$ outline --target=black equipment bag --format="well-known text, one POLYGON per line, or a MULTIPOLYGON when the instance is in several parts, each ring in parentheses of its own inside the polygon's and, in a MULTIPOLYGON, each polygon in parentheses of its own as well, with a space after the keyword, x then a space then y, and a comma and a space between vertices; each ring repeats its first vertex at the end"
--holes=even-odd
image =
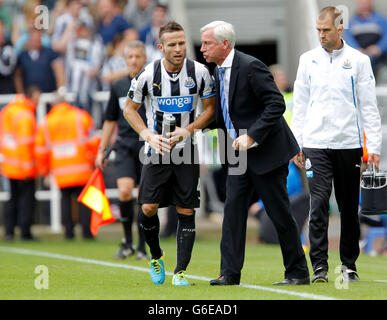
POLYGON ((387 172, 380 171, 373 166, 371 170, 367 169, 362 175, 361 186, 361 209, 360 213, 366 215, 372 215, 387 214, 387 172))

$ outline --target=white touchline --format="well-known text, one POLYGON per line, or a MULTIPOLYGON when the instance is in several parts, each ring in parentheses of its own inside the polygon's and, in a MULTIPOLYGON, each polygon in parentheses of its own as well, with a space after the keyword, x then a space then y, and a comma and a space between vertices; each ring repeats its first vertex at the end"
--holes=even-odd
MULTIPOLYGON (((12 248, 0 246, 0 251, 18 254, 36 256, 44 257, 77 262, 82 263, 98 265, 108 267, 129 269, 149 273, 149 269, 141 267, 125 264, 104 261, 71 256, 54 253, 26 249, 20 248, 12 248)), ((251 289, 271 292, 279 294, 284 294, 288 295, 295 296, 307 299, 320 300, 339 300, 338 298, 321 295, 312 294, 303 292, 292 291, 283 289, 278 289, 262 286, 242 283, 238 286, 241 287, 251 289)), ((197 280, 202 281, 209 281, 212 279, 205 277, 193 275, 187 275, 188 278, 197 280)), ((173 273, 170 272, 166 272, 166 275, 173 276, 173 273)))

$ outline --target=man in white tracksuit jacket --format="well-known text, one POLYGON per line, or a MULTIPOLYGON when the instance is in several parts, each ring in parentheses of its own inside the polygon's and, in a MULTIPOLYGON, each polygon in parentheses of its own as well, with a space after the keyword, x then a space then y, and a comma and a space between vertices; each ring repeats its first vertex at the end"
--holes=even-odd
POLYGON ((329 200, 333 182, 341 220, 340 253, 344 281, 359 281, 355 263, 359 255, 359 247, 360 227, 358 217, 359 189, 360 185, 360 171, 363 142, 363 129, 367 138, 367 146, 369 154, 369 161, 379 167, 382 137, 380 117, 377 106, 375 90, 375 82, 369 58, 365 55, 346 44, 341 37, 343 28, 341 15, 335 7, 326 7, 320 11, 317 20, 317 29, 321 46, 301 55, 294 88, 293 115, 291 127, 300 147, 300 153, 292 160, 301 168, 305 168, 310 190, 311 202, 309 225, 310 257, 314 273, 313 282, 328 282, 328 242, 329 200))

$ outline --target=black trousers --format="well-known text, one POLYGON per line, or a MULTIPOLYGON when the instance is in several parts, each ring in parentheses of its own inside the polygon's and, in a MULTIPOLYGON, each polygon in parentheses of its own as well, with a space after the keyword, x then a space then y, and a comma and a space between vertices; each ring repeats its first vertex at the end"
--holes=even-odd
POLYGON ((30 228, 32 224, 35 206, 35 180, 33 179, 18 180, 14 179, 9 179, 10 187, 10 200, 6 203, 5 218, 5 227, 7 236, 13 237, 14 233, 14 229, 17 224, 20 228, 22 237, 26 238, 30 238, 31 236, 30 228))
POLYGON ((288 163, 266 174, 260 175, 256 175, 248 169, 244 175, 228 175, 226 185, 226 198, 224 212, 224 218, 222 228, 221 251, 221 268, 220 273, 234 278, 239 280, 244 261, 248 209, 254 189, 263 202, 267 212, 275 227, 278 234, 285 270, 285 277, 294 278, 304 278, 309 276, 307 263, 300 239, 300 232, 296 222, 289 209, 289 200, 286 186, 288 171, 288 163))
POLYGON ((329 212, 329 200, 332 189, 332 180, 339 211, 341 223, 340 236, 340 257, 342 264, 351 269, 356 270, 355 264, 360 252, 359 246, 360 228, 358 214, 360 179, 360 170, 362 153, 362 149, 348 149, 342 150, 304 148, 303 151, 305 155, 306 163, 306 172, 310 190, 311 206, 309 220, 310 258, 314 270, 319 267, 323 267, 328 269, 328 234, 329 212))
POLYGON ((74 223, 72 215, 72 202, 76 201, 78 209, 78 214, 79 222, 81 225, 83 238, 93 238, 90 230, 91 210, 87 207, 81 203, 76 200, 83 188, 83 186, 79 186, 75 187, 69 187, 61 189, 61 202, 62 218, 62 222, 65 228, 65 236, 68 240, 74 237, 74 223))

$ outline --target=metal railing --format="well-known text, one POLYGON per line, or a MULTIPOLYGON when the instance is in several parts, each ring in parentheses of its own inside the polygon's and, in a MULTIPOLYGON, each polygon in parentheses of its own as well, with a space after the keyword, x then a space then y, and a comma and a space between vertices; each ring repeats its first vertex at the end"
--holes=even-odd
MULTIPOLYGON (((51 231, 54 233, 61 233, 61 194, 59 189, 56 185, 54 180, 51 175, 50 180, 50 190, 37 190, 35 193, 35 197, 37 201, 50 201, 50 219, 51 231)), ((101 103, 107 101, 111 93, 102 91, 101 92, 97 92, 92 96, 93 102, 91 112, 94 119, 97 118, 102 119, 101 114, 102 114, 101 103)), ((55 100, 55 93, 42 93, 36 110, 36 114, 37 122, 40 123, 44 118, 47 112, 47 104, 55 100)), ((0 95, 0 105, 5 105, 14 99, 15 94, 9 94, 5 95, 0 95)), ((109 199, 118 199, 118 189, 114 188, 110 189, 106 189, 106 194, 109 199)), ((10 195, 8 191, 0 191, 0 202, 4 202, 10 200, 10 195)), ((68 92, 65 97, 66 101, 70 102, 74 101, 74 95, 68 92)), ((134 193, 138 191, 135 189, 134 193)))
MULTIPOLYGON (((60 202, 61 196, 60 191, 56 185, 52 177, 50 178, 50 190, 37 190, 35 193, 35 197, 37 201, 50 201, 50 219, 51 231, 54 233, 61 233, 61 206, 60 202)), ((102 92, 97 92, 92 96, 93 102, 91 112, 94 119, 98 118, 102 119, 101 116, 102 115, 101 104, 109 99, 110 92, 100 91, 102 92)), ((44 117, 47 112, 47 103, 50 103, 56 96, 52 93, 42 93, 36 112, 38 124, 44 117)), ((114 188, 106 188, 106 194, 109 199, 118 199, 118 189, 114 188)), ((387 86, 377 87, 376 92, 378 98, 387 99, 387 86)), ((11 101, 16 95, 0 95, 0 105, 3 105, 11 101)), ((383 107, 379 106, 380 113, 383 118, 382 123, 387 127, 387 109, 383 107)), ((4 202, 9 200, 9 191, 0 191, 0 202, 4 202)), ((69 92, 66 96, 66 100, 70 102, 74 100, 74 96, 69 92)), ((387 141, 387 132, 383 130, 384 135, 383 139, 384 145, 387 141)), ((387 164, 386 156, 382 156, 382 161, 387 164)), ((136 197, 138 190, 134 188, 133 196, 136 197)), ((385 151, 383 155, 387 155, 385 151)))

